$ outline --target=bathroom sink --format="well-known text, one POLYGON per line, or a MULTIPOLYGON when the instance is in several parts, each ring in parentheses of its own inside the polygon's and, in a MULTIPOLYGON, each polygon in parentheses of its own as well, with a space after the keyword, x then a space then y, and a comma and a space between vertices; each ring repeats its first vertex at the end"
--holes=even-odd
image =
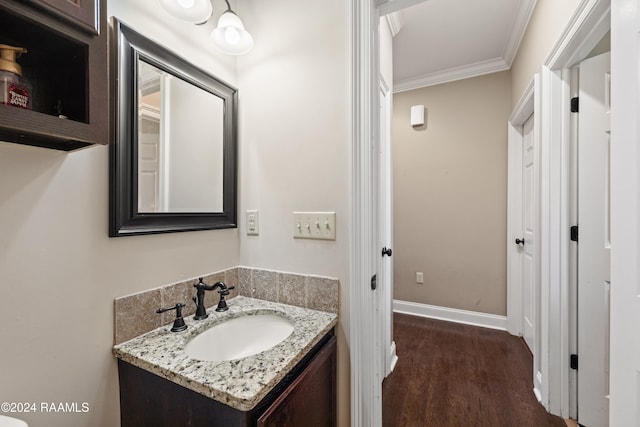
POLYGON ((250 315, 234 318, 214 326, 199 334, 185 345, 185 351, 188 356, 195 359, 206 361, 222 361, 235 360, 254 355, 272 348, 284 340, 292 333, 294 326, 290 321, 283 317, 270 314, 263 314, 259 315, 250 315))

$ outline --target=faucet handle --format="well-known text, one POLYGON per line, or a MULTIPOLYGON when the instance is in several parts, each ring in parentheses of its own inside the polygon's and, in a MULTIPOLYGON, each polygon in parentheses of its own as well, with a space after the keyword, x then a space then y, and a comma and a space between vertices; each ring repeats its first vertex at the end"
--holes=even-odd
POLYGON ((220 299, 218 305, 216 309, 217 312, 222 312, 228 310, 228 306, 224 297, 230 294, 230 290, 235 289, 235 286, 227 287, 224 283, 220 282, 217 282, 221 284, 221 289, 218 291, 220 295, 220 299))
POLYGON ((235 288, 235 286, 228 287, 224 286, 226 287, 220 289, 218 292, 221 296, 225 296, 230 294, 230 290, 236 289, 235 288))
POLYGON ((176 310, 176 318, 171 329, 172 332, 178 332, 187 329, 187 325, 186 325, 182 316, 182 309, 186 305, 178 302, 174 307, 162 308, 155 311, 159 314, 172 310, 176 310))

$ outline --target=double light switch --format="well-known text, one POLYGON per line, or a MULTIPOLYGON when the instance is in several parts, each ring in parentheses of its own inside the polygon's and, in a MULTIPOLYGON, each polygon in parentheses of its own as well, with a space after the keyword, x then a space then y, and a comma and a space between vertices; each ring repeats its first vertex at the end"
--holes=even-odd
POLYGON ((335 230, 336 224, 336 216, 335 212, 293 212, 293 234, 294 238, 307 239, 336 240, 336 234, 335 230))

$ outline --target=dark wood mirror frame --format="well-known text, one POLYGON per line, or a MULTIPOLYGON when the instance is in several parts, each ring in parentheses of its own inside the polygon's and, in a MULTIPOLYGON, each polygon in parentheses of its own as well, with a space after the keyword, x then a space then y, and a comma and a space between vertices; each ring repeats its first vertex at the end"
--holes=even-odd
POLYGON ((110 147, 110 218, 109 235, 113 237, 148 234, 230 228, 237 228, 237 90, 203 71, 112 18, 110 23, 111 39, 111 53, 112 139, 110 147), (138 132, 137 107, 137 70, 138 58, 146 62, 221 98, 224 104, 223 155, 223 212, 183 213, 138 213, 138 178, 137 169, 138 161, 137 138, 138 132))

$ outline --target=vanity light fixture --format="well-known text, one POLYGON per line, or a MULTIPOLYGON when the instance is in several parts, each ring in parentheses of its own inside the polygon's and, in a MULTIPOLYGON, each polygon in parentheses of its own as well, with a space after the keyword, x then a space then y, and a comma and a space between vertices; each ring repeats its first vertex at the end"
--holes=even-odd
POLYGON ((253 39, 249 32, 246 31, 242 22, 238 16, 231 10, 228 0, 225 0, 228 7, 227 11, 222 14, 218 21, 217 27, 212 31, 211 38, 218 49, 224 53, 232 55, 241 55, 249 52, 253 46, 253 39))
MULTIPOLYGON (((220 16, 217 25, 210 37, 216 47, 222 52, 231 55, 241 55, 249 52, 253 46, 253 39, 249 32, 247 32, 241 20, 231 8, 228 0, 225 0, 228 9, 220 16)), ((158 0, 165 9, 176 18, 198 25, 205 24, 210 18, 212 14, 212 0, 158 0)))
POLYGON ((176 18, 193 24, 205 24, 211 16, 213 9, 210 0, 159 0, 159 2, 165 9, 169 13, 176 18))

